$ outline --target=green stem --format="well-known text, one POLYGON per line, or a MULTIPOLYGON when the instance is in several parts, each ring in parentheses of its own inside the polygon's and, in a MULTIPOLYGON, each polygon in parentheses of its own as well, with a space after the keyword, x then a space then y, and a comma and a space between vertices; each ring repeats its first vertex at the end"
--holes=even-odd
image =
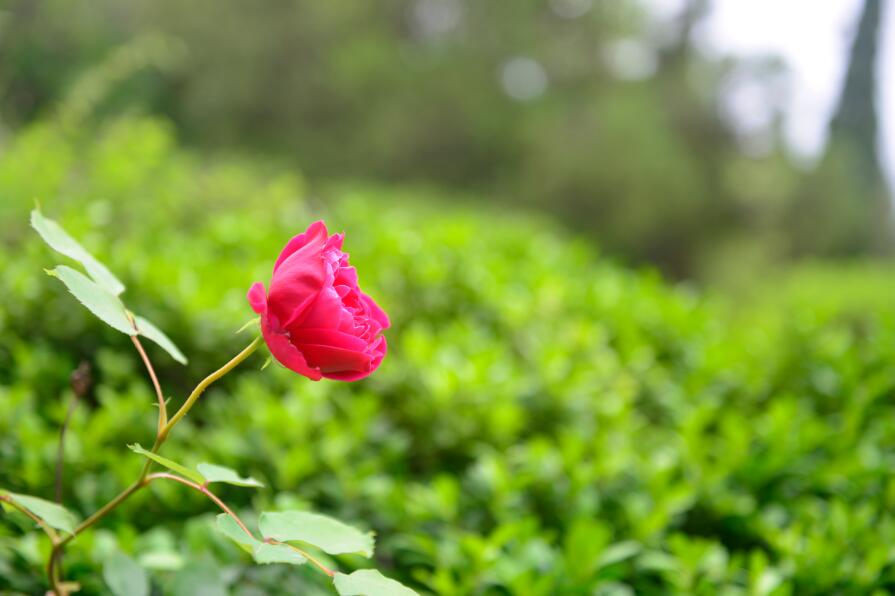
POLYGON ((261 337, 257 337, 242 351, 221 368, 209 375, 199 383, 180 408, 162 428, 159 434, 160 441, 163 442, 170 431, 182 417, 186 415, 207 387, 229 372, 254 352, 263 341, 261 337))
MULTIPOLYGON (((152 460, 147 459, 137 480, 105 505, 78 525, 73 533, 55 541, 48 564, 48 574, 53 582, 57 575, 55 569, 60 555, 65 545, 102 519, 131 496, 149 483, 148 475, 152 464, 152 460)), ((243 350, 218 370, 210 374, 198 384, 178 411, 159 431, 151 452, 157 453, 175 424, 186 415, 205 390, 213 383, 229 372, 246 359, 260 346, 263 341, 261 337, 257 337, 243 350)))

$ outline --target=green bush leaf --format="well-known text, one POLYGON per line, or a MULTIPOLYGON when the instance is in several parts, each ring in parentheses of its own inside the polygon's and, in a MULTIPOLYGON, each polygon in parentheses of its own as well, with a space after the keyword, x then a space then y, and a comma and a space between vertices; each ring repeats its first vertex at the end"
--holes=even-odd
POLYGON ((139 334, 154 342, 162 348, 173 358, 178 362, 182 364, 187 364, 187 359, 185 356, 167 335, 149 321, 140 316, 135 316, 135 323, 139 334))
POLYGON ((340 596, 418 596, 417 592, 392 579, 386 577, 376 570, 369 569, 355 571, 349 574, 336 573, 334 577, 334 585, 340 596))
POLYGON ((147 569, 162 571, 175 571, 182 568, 185 563, 183 555, 173 550, 156 550, 142 553, 138 556, 140 565, 147 569))
POLYGON ((220 482, 238 486, 253 487, 264 487, 262 483, 252 477, 244 478, 240 476, 236 471, 226 467, 208 463, 201 463, 196 466, 198 471, 204 478, 207 483, 220 482))
POLYGON ((253 548, 253 556, 257 564, 262 564, 283 563, 297 565, 305 564, 307 560, 302 554, 284 544, 271 544, 259 542, 253 548))
POLYGON ((9 492, 3 494, 5 494, 18 504, 26 509, 45 522, 45 523, 54 528, 70 534, 74 534, 74 529, 78 522, 77 517, 71 512, 60 505, 37 497, 9 492))
POLYGON ((636 555, 641 552, 642 548, 639 542, 635 541, 622 541, 606 548, 600 556, 599 563, 602 568, 620 562, 636 555))
POLYGON ((290 511, 286 512, 262 512, 259 524, 262 536, 282 541, 301 541, 312 545, 330 554, 358 553, 368 557, 372 556, 374 548, 374 537, 372 532, 363 532, 327 516, 306 512, 290 511))
POLYGON ((199 484, 205 484, 205 478, 197 472, 169 459, 144 449, 140 444, 127 445, 129 449, 150 459, 171 470, 176 472, 189 479, 199 484))
POLYGON ((36 208, 31 213, 31 224, 45 242, 56 251, 81 263, 94 281, 103 288, 114 296, 118 296, 124 291, 125 287, 104 265, 97 260, 61 227, 58 223, 43 216, 36 208))
POLYGON ((212 562, 200 560, 186 566, 176 573, 163 593, 172 596, 228 596, 229 592, 224 579, 224 571, 212 562))
POLYGON ((125 309, 118 297, 83 274, 67 266, 61 265, 52 270, 47 270, 48 274, 61 280, 72 295, 97 317, 115 329, 131 336, 136 334, 125 309))
POLYGON ((130 557, 119 552, 114 554, 105 561, 103 567, 103 578, 110 589, 115 596, 148 596, 150 590, 149 579, 144 569, 130 557))

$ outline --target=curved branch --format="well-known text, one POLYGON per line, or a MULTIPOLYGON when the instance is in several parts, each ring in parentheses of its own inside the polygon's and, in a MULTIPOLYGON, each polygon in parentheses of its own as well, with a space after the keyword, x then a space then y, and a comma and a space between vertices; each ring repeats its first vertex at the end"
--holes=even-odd
POLYGON ((177 475, 164 472, 150 474, 146 479, 147 483, 157 479, 169 479, 180 483, 190 487, 202 493, 211 499, 220 508, 234 520, 246 534, 254 539, 254 535, 236 514, 204 485, 199 484, 177 475))
MULTIPOLYGON (((51 578, 56 577, 58 561, 62 551, 66 544, 100 520, 133 494, 148 484, 147 477, 152 464, 152 460, 147 459, 137 480, 105 505, 86 519, 74 529, 74 533, 59 539, 55 542, 48 561, 48 573, 51 578)), ((191 408, 208 386, 229 372, 254 352, 264 340, 259 337, 254 340, 244 349, 222 367, 202 380, 196 387, 175 415, 165 424, 160 428, 151 452, 157 453, 173 427, 191 408)))
MULTIPOLYGON (((238 524, 241 529, 252 539, 256 539, 254 535, 240 518, 222 501, 208 489, 206 485, 202 485, 171 473, 160 472, 151 474, 145 478, 147 483, 157 479, 167 479, 175 481, 192 488, 207 496, 238 524)), ((291 544, 273 539, 269 538, 265 538, 263 542, 276 545, 284 545, 296 551, 330 577, 334 576, 336 573, 324 565, 318 560, 303 550, 291 544)))
MULTIPOLYGON (((166 404, 165 399, 156 374, 150 360, 143 347, 137 335, 131 335, 131 339, 143 362, 148 372, 155 391, 158 403, 159 413, 157 432, 158 434, 164 428, 168 421, 166 404)), ((131 319, 131 323, 136 330, 135 322, 129 312, 128 315, 131 319)))

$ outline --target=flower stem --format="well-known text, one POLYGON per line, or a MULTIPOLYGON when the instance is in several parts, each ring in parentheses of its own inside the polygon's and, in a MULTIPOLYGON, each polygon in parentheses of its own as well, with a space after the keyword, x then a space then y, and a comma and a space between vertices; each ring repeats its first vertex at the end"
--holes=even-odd
POLYGON ((182 417, 186 415, 207 387, 229 372, 255 351, 263 341, 261 337, 256 337, 246 348, 218 370, 209 375, 199 383, 184 403, 159 432, 159 438, 162 443, 170 431, 182 417))
MULTIPOLYGON (((59 596, 59 591, 56 587, 58 583, 56 569, 63 547, 87 529, 94 525, 131 496, 149 483, 148 475, 152 464, 152 460, 146 459, 138 479, 110 501, 78 525, 73 533, 55 541, 48 562, 48 574, 55 592, 59 596)), ((262 343, 263 339, 259 337, 254 340, 243 350, 218 370, 210 374, 198 384, 174 416, 164 424, 160 426, 154 445, 150 451, 154 453, 158 452, 171 430, 181 418, 186 415, 204 391, 213 383, 235 368, 239 364, 249 357, 262 343)))

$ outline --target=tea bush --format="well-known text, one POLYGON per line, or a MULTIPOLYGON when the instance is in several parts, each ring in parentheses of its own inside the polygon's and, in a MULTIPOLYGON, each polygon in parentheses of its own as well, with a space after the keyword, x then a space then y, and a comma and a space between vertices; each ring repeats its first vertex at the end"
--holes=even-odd
MULTIPOLYGON (((361 383, 309 382, 255 357, 209 391, 165 447, 165 455, 188 463, 212 460, 251 474, 271 488, 255 492, 230 487, 220 492, 239 512, 306 505, 378 533, 377 567, 425 594, 882 594, 895 589, 895 483, 889 474, 895 462, 895 310, 890 299, 895 286, 887 266, 817 267, 757 283, 765 290, 743 304, 668 285, 652 273, 627 271, 543 221, 496 211, 474 213, 428 191, 345 185, 316 196, 305 192, 301 177, 276 165, 224 157, 201 158, 179 148, 164 122, 127 117, 93 130, 65 130, 52 123, 36 124, 7 140, 0 162, 0 296, 0 487, 51 498, 58 431, 71 395, 67 378, 82 359, 92 363, 95 385, 72 419, 65 458, 65 499, 81 516, 92 512, 134 478, 142 462, 125 444, 152 441, 154 397, 126 337, 105 329, 40 270, 56 262, 26 223, 35 199, 117 272, 128 285, 129 304, 161 326, 191 358, 186 369, 150 346, 165 391, 178 404, 197 380, 232 356, 249 339, 233 332, 252 315, 244 296, 251 281, 267 278, 272 259, 288 238, 317 216, 347 233, 346 245, 367 289, 392 316, 389 355, 376 375, 361 383), (427 192, 427 207, 413 199, 427 192)), ((134 555, 164 594, 331 593, 315 574, 302 568, 252 567, 245 555, 215 531, 211 504, 175 485, 150 487, 72 544, 65 557, 66 578, 80 582, 84 594, 104 593, 102 562, 118 550, 134 555)), ((26 518, 10 513, 0 524, 0 592, 41 593, 48 546, 26 518)), ((338 563, 345 570, 365 565, 362 559, 346 555, 338 563)))

